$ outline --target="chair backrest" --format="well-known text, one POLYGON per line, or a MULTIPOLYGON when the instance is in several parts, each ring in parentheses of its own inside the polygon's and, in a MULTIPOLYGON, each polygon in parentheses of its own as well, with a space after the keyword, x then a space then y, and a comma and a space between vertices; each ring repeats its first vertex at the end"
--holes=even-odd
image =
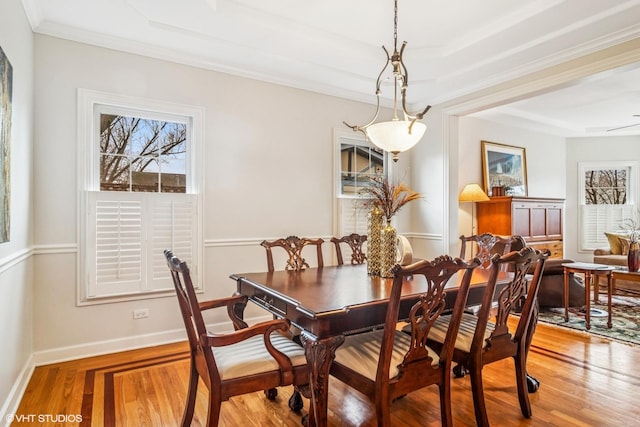
POLYGON ((363 250, 362 246, 367 239, 367 235, 362 235, 355 233, 348 235, 346 235, 340 238, 333 237, 331 241, 335 246, 338 265, 343 265, 344 262, 341 245, 344 244, 348 245, 351 250, 351 264, 363 264, 366 260, 366 255, 363 250))
POLYGON ((418 280, 418 276, 423 276, 426 282, 426 291, 411 308, 408 320, 411 326, 410 344, 401 364, 397 366, 399 373, 394 381, 405 382, 406 386, 396 386, 397 391, 422 388, 429 377, 434 378, 435 368, 431 365, 435 355, 430 353, 426 343, 431 327, 446 308, 446 294, 445 285, 458 271, 463 273, 453 309, 450 324, 443 348, 438 356, 440 369, 444 369, 449 374, 455 341, 468 294, 472 272, 481 263, 476 259, 470 264, 458 258, 454 259, 447 255, 443 255, 432 261, 423 260, 407 266, 396 265, 392 269, 394 276, 389 305, 387 312, 376 379, 376 384, 384 384, 389 382, 390 369, 396 369, 390 365, 393 357, 395 335, 398 321, 403 320, 398 318, 403 280, 410 278, 414 281, 418 280))
POLYGON ((487 268, 491 265, 490 258, 495 254, 503 255, 512 251, 512 246, 519 240, 520 236, 501 236, 488 233, 481 233, 483 234, 467 236, 461 235, 459 238, 461 242, 460 258, 465 259, 469 259, 472 257, 473 243, 476 244, 478 251, 476 256, 481 262, 483 268, 487 268), (469 246, 469 254, 467 254, 467 242, 471 242, 469 246))
MULTIPOLYGON (((181 313, 185 326, 192 356, 192 358, 204 359, 209 366, 204 366, 198 363, 196 364, 198 371, 206 382, 213 381, 219 382, 220 380, 215 360, 211 351, 202 351, 199 341, 199 337, 207 334, 205 323, 200 308, 192 281, 187 263, 174 256, 170 250, 165 250, 164 252, 173 281, 181 313)), ((210 387, 210 383, 206 385, 210 387)))
POLYGON ((496 350, 505 344, 515 350, 516 342, 523 346, 526 341, 530 341, 533 330, 529 329, 533 319, 537 317, 538 304, 537 298, 545 262, 550 253, 537 251, 530 247, 526 247, 518 251, 513 251, 500 257, 497 253, 491 259, 492 269, 478 317, 477 325, 469 352, 473 353, 485 347, 489 349, 496 349, 495 359, 488 357, 482 362, 485 364, 512 354, 508 351, 496 350), (503 271, 504 264, 508 266, 507 270, 514 274, 511 280, 506 286, 497 286, 498 271, 503 271), (510 314, 514 309, 521 307, 519 318, 514 330, 510 330, 508 320, 510 314), (486 335, 487 325, 490 320, 495 324, 488 338, 486 335))
POLYGON ((322 245, 324 240, 320 238, 315 239, 293 236, 288 237, 270 241, 265 240, 260 243, 266 249, 267 257, 267 265, 269 273, 275 271, 274 266, 272 250, 273 247, 280 247, 284 249, 288 255, 288 259, 286 263, 285 270, 298 271, 310 267, 302 255, 302 250, 307 246, 312 245, 316 246, 317 266, 323 267, 322 245))

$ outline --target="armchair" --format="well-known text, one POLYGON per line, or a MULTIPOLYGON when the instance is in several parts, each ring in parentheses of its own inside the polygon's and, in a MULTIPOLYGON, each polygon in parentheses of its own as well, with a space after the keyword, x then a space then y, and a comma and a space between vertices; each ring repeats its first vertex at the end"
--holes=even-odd
MULTIPOLYGON (((303 388, 307 396, 309 374, 304 349, 288 337, 289 321, 281 319, 264 322, 249 327, 237 314, 242 311, 247 301, 246 296, 235 296, 203 302, 198 302, 187 264, 176 257, 168 249, 164 252, 177 295, 178 303, 185 326, 190 348, 190 376, 187 397, 182 422, 183 427, 191 426, 194 414, 197 389, 200 377, 209 391, 208 403, 207 426, 217 426, 222 402, 233 396, 293 384, 296 388, 303 388), (207 332, 201 311, 225 307, 234 326, 235 332, 223 334, 207 332)), ((293 402, 293 396, 289 403, 290 408, 294 410, 298 402, 293 402)))

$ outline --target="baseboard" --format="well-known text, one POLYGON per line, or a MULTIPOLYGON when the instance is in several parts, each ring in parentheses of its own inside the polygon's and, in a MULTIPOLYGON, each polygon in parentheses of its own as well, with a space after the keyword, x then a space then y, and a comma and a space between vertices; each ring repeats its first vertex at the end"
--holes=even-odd
POLYGON ((186 336, 183 328, 174 330, 110 340, 94 342, 34 352, 34 358, 36 366, 62 362, 101 355, 157 345, 166 344, 185 340, 186 336))
MULTIPOLYGON (((39 366, 107 354, 171 343, 187 340, 184 327, 178 329, 149 334, 128 337, 110 340, 100 341, 65 347, 58 348, 35 352, 32 357, 34 361, 35 366, 39 366)), ((221 331, 231 330, 231 322, 221 322, 207 325, 210 330, 221 331)), ((272 319, 272 316, 262 316, 246 319, 247 323, 251 324, 262 321, 272 319)))
POLYGON ((32 355, 26 362, 11 389, 7 398, 0 409, 0 427, 7 427, 11 425, 11 416, 17 412, 19 405, 36 366, 32 355))

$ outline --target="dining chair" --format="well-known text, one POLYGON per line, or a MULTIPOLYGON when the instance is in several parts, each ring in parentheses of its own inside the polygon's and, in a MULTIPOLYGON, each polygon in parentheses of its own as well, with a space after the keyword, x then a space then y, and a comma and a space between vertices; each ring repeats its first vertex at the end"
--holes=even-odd
POLYGON ((483 234, 466 236, 462 235, 459 238, 461 242, 460 259, 471 259, 473 256, 473 243, 477 248, 477 253, 475 256, 481 260, 483 269, 491 266, 490 260, 491 256, 496 253, 502 255, 511 252, 511 248, 518 240, 518 236, 501 236, 490 233, 481 233, 483 234), (469 251, 467 255, 467 247, 469 251))
POLYGON ((367 240, 367 235, 362 235, 355 233, 354 233, 337 238, 335 237, 331 238, 331 242, 335 245, 337 261, 337 265, 343 265, 344 261, 341 246, 347 245, 351 251, 351 255, 350 264, 363 264, 366 260, 366 255, 363 249, 363 245, 367 240))
POLYGON ((391 403, 398 397, 430 385, 438 385, 442 426, 452 426, 452 419, 450 389, 451 385, 451 357, 460 319, 466 302, 472 272, 479 264, 479 260, 470 263, 444 255, 432 261, 422 260, 407 266, 397 265, 393 267, 394 278, 380 283, 389 289, 389 298, 384 327, 373 331, 347 336, 343 344, 336 349, 335 358, 330 368, 330 373, 341 381, 361 392, 374 402, 378 426, 391 426, 391 403), (433 323, 444 310, 447 294, 445 286, 449 279, 460 272, 462 276, 444 346, 437 352, 426 346, 427 335, 433 323), (412 326, 412 334, 406 334, 396 329, 398 318, 402 292, 403 281, 408 280, 423 281, 425 290, 410 310, 408 321, 412 326))
POLYGON ((527 354, 537 324, 538 312, 537 296, 545 262, 549 254, 526 247, 519 251, 513 251, 504 255, 494 254, 491 260, 491 271, 478 315, 464 313, 461 321, 451 316, 441 316, 434 325, 428 337, 429 344, 436 348, 445 347, 448 343, 450 323, 460 324, 453 354, 453 361, 459 364, 453 371, 457 377, 464 376, 468 372, 470 376, 476 422, 478 426, 489 426, 484 396, 482 370, 485 365, 507 358, 514 358, 518 399, 522 414, 526 418, 530 418, 532 414, 528 393, 537 390, 537 381, 528 376, 526 368, 527 354), (509 264, 509 270, 513 275, 508 284, 497 286, 498 274, 504 264, 509 264), (513 309, 520 306, 522 298, 524 301, 517 322, 509 322, 509 316, 515 314, 513 309))
MULTIPOLYGON (((297 387, 308 387, 309 375, 304 349, 288 337, 289 321, 282 319, 268 321, 249 326, 236 314, 238 310, 243 310, 248 297, 239 295, 207 301, 198 302, 187 263, 174 256, 169 249, 164 252, 177 295, 178 303, 185 326, 190 349, 190 376, 187 397, 182 422, 183 427, 191 426, 193 418, 198 384, 200 377, 209 391, 208 402, 207 426, 217 426, 222 402, 234 396, 291 384, 297 387), (228 333, 212 333, 207 331, 201 312, 216 308, 226 308, 235 330, 228 333)), ((289 405, 292 411, 294 402, 290 400, 289 405)))
POLYGON ((272 248, 277 247, 283 248, 288 256, 285 266, 285 270, 299 271, 309 267, 309 265, 301 254, 304 248, 311 245, 316 247, 316 257, 317 267, 323 267, 322 245, 324 240, 320 238, 314 239, 304 237, 292 236, 271 241, 264 240, 260 243, 266 250, 268 271, 271 272, 275 271, 273 257, 272 248))
MULTIPOLYGON (((260 243, 266 250, 268 272, 275 272, 272 248, 280 247, 284 250, 288 257, 283 270, 296 271, 300 271, 310 267, 302 253, 304 248, 308 246, 316 246, 316 263, 317 267, 323 267, 323 263, 322 245, 325 241, 321 238, 314 239, 292 235, 285 238, 281 238, 272 241, 264 240, 260 243)), ((292 410, 297 411, 302 405, 302 399, 298 391, 294 390, 290 402, 290 406, 292 410)), ((291 324, 290 333, 292 338, 296 343, 301 344, 301 340, 300 336, 303 331, 298 327, 291 324)), ((272 398, 276 392, 274 389, 265 389, 265 394, 268 398, 272 398)), ((279 318, 274 315, 274 319, 279 318)))

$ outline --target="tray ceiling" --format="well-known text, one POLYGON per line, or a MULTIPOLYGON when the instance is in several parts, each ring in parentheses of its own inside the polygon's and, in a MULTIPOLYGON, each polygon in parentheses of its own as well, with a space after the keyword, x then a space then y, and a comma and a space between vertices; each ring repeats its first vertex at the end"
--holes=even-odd
MULTIPOLYGON (((373 102, 376 78, 386 59, 382 46, 393 49, 393 0, 326 0, 315 2, 286 0, 22 0, 34 32, 182 63, 360 101, 373 102)), ((430 0, 400 0, 398 6, 398 43, 408 41, 404 57, 409 73, 408 99, 414 106, 435 105, 449 101, 640 37, 640 0, 537 0, 450 0, 446 2, 430 0)), ((567 136, 606 134, 608 129, 633 123, 640 112, 640 72, 634 65, 573 84, 560 90, 477 114, 491 120, 531 126, 545 126, 541 130, 567 136)), ((383 87, 383 96, 392 97, 391 87, 383 87)), ((639 125, 620 132, 640 132, 639 125)))

